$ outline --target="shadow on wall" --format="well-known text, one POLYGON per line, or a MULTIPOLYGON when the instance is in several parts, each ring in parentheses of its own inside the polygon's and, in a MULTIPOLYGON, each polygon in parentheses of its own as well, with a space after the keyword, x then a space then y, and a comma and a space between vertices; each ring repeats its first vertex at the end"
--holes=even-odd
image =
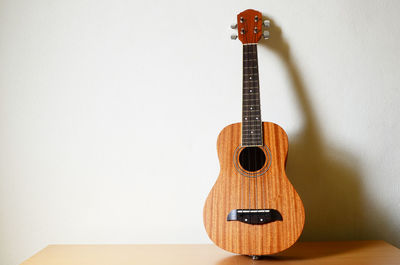
POLYGON ((387 236, 392 230, 387 225, 387 218, 380 208, 370 204, 371 202, 363 195, 362 178, 357 169, 357 159, 344 151, 325 146, 306 94, 306 90, 295 64, 292 60, 288 43, 283 39, 281 29, 269 18, 263 18, 271 20, 270 39, 259 43, 260 49, 265 48, 273 51, 282 59, 288 71, 297 98, 302 109, 304 121, 303 129, 294 138, 289 140, 289 154, 287 168, 287 173, 291 181, 303 200, 306 212, 306 222, 301 239, 306 241, 381 239, 385 239, 390 242, 389 238, 382 238, 381 231, 387 229, 387 236), (378 227, 374 226, 375 218, 380 218, 378 227), (373 212, 374 216, 368 214, 373 212))

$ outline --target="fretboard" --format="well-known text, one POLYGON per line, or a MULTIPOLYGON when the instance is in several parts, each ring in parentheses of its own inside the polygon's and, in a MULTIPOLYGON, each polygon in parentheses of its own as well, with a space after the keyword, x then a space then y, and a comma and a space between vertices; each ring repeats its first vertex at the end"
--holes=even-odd
POLYGON ((242 146, 263 146, 263 138, 260 105, 259 82, 258 69, 257 44, 245 44, 243 47, 243 92, 242 115, 242 146))

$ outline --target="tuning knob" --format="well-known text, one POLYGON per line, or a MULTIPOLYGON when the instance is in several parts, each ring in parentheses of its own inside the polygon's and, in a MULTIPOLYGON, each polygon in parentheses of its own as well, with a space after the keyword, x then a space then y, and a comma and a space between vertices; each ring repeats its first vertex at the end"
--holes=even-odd
POLYGON ((264 26, 268 28, 270 27, 270 20, 264 20, 263 23, 264 26))
POLYGON ((264 39, 269 39, 270 34, 269 31, 264 31, 262 35, 264 39))
POLYGON ((236 34, 232 34, 231 37, 232 40, 236 40, 238 36, 236 34))
POLYGON ((237 27, 237 23, 234 23, 233 25, 232 23, 230 27, 233 29, 236 29, 237 27))

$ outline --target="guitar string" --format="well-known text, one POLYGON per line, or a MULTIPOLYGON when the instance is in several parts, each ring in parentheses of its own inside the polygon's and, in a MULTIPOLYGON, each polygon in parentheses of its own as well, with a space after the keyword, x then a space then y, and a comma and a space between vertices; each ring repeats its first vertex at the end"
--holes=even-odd
MULTIPOLYGON (((255 105, 257 105, 258 107, 258 111, 256 111, 256 115, 258 115, 258 122, 255 123, 255 127, 259 129, 258 140, 261 140, 261 144, 263 142, 262 139, 262 131, 261 110, 261 103, 259 99, 258 104, 259 105, 256 104, 258 99, 260 98, 259 74, 258 65, 258 48, 256 43, 254 46, 254 61, 253 59, 254 64, 255 74, 257 74, 256 82, 255 86, 258 94, 255 95, 255 105)), ((261 180, 261 198, 262 202, 260 204, 260 208, 264 207, 263 204, 263 175, 256 177, 256 202, 258 202, 257 198, 258 192, 258 184, 260 178, 261 180)), ((261 150, 263 150, 263 146, 260 146, 261 150)), ((256 203, 256 208, 258 208, 257 205, 256 203)), ((257 157, 256 159, 255 161, 257 161, 257 157)), ((257 152, 256 155, 257 156, 257 152)))
MULTIPOLYGON (((244 188, 245 176, 242 175, 240 179, 241 181, 241 209, 244 209, 243 201, 245 200, 244 195, 244 188)), ((244 67, 245 49, 246 45, 243 45, 242 54, 242 69, 243 73, 242 78, 242 95, 244 92, 244 77, 244 67)), ((243 138, 244 122, 243 124, 244 119, 243 114, 244 116, 244 112, 242 111, 242 123, 241 130, 242 130, 241 135, 242 139, 241 140, 241 146, 243 146, 243 138)), ((243 107, 244 101, 242 101, 242 110, 243 110, 243 107)), ((241 96, 244 97, 244 95, 241 96)), ((237 155, 239 155, 238 153, 237 155)))
MULTIPOLYGON (((251 209, 251 177, 247 177, 248 179, 248 202, 249 206, 248 209, 251 209)), ((246 54, 245 58, 248 59, 250 55, 249 50, 249 45, 243 45, 246 51, 246 54)), ((251 112, 245 112, 250 114, 247 118, 248 121, 252 120, 251 119, 251 112)), ((247 22, 248 21, 244 20, 244 25, 246 29, 248 29, 247 22)), ((246 123, 246 132, 247 136, 246 139, 248 136, 249 129, 246 123)), ((243 82, 243 92, 245 95, 246 91, 246 88, 243 82)), ((245 60, 243 60, 243 65, 244 69, 246 69, 246 64, 245 60)), ((248 156, 247 159, 248 165, 250 165, 250 156, 248 156)), ((248 34, 245 34, 246 42, 248 44, 248 37, 247 39, 248 34)), ((243 104, 242 109, 245 110, 245 105, 243 101, 243 104)), ((244 70, 243 73, 247 72, 248 71, 244 70)), ((249 69, 248 66, 247 69, 249 69)), ((248 32, 243 32, 246 33, 248 32)))
MULTIPOLYGON (((254 132, 253 118, 254 120, 252 109, 254 109, 255 103, 254 101, 256 93, 253 93, 251 96, 249 112, 250 114, 250 129, 251 141, 254 143, 256 134, 255 134, 251 132, 254 132)), ((254 44, 250 44, 251 50, 249 58, 249 63, 248 63, 251 74, 252 80, 255 80, 254 73, 255 66, 254 61, 253 61, 255 57, 254 50, 254 44)), ((257 176, 254 176, 254 181, 252 181, 254 192, 253 194, 254 198, 254 207, 256 210, 257 206, 257 176)), ((253 169, 255 169, 257 165, 257 151, 255 151, 253 161, 250 162, 253 164, 253 169)), ((252 81, 248 89, 249 95, 251 94, 250 90, 254 90, 252 91, 255 92, 253 87, 253 83, 252 81), (249 88, 251 87, 252 89, 249 88)), ((253 37, 254 39, 254 35, 253 33, 253 37)))
MULTIPOLYGON (((254 74, 258 71, 257 60, 258 56, 257 51, 257 44, 252 44, 250 45, 244 45, 243 54, 243 67, 247 67, 248 71, 244 70, 243 73, 247 73, 253 78, 254 74), (245 60, 247 56, 247 64, 245 60)), ((252 183, 252 177, 247 177, 249 178, 248 185, 248 201, 249 209, 251 209, 251 201, 252 196, 251 187, 253 186, 254 190, 254 194, 255 200, 254 199, 255 208, 258 209, 258 186, 259 178, 261 178, 261 201, 260 205, 265 209, 266 199, 266 195, 264 191, 264 173, 262 176, 254 177, 254 183, 252 183)), ((253 123, 246 124, 246 127, 242 122, 242 145, 243 143, 243 132, 246 132, 247 134, 253 130, 253 123), (243 130, 244 126, 247 129, 243 130)), ((254 108, 256 104, 256 92, 249 98, 250 106, 254 108)), ((258 154, 255 151, 254 161, 251 161, 250 156, 248 156, 248 164, 253 164, 254 168, 256 167, 258 154)), ((258 137, 262 137, 262 124, 261 117, 259 117, 260 120, 255 125, 260 131, 258 137)), ((243 93, 245 93, 250 86, 246 87, 244 82, 245 78, 243 75, 243 85, 244 89, 243 93)), ((243 191, 243 181, 241 181, 241 190, 242 194, 241 199, 241 205, 242 207, 243 191)), ((249 114, 248 119, 251 123, 253 117, 251 111, 248 111, 249 114)), ((257 90, 259 90, 259 86, 258 75, 257 78, 253 81, 257 81, 256 86, 257 90)), ((260 109, 256 110, 255 108, 256 115, 261 112, 260 109)), ((253 140, 252 136, 249 136, 250 140, 253 140)), ((247 43, 247 33, 245 36, 247 43)), ((256 132, 253 136, 257 136, 256 132)), ((254 33, 255 38, 256 33, 254 33)))
MULTIPOLYGON (((253 142, 252 145, 254 144, 254 139, 255 134, 251 133, 254 132, 253 123, 253 112, 251 111, 254 107, 254 101, 255 93, 251 94, 250 90, 254 90, 253 86, 253 82, 249 82, 250 84, 248 88, 247 89, 251 99, 250 100, 250 106, 249 110, 250 116, 250 124, 249 128, 251 141, 253 142), (252 89, 249 88, 252 87, 252 89)), ((250 70, 251 74, 252 80, 254 80, 254 72, 255 66, 253 62, 254 56, 254 43, 248 46, 250 46, 250 54, 248 58, 248 66, 250 70)), ((257 176, 254 176, 254 182, 252 178, 252 187, 254 190, 253 196, 255 197, 254 200, 254 208, 257 208, 257 176)), ((253 160, 250 162, 252 165, 254 170, 256 168, 257 156, 257 151, 255 151, 253 160)), ((253 37, 254 39, 254 35, 253 33, 253 37)), ((257 149, 252 149, 255 150, 257 149)))
MULTIPOLYGON (((260 135, 262 146, 263 151, 266 158, 265 163, 268 163, 269 156, 265 155, 264 149, 263 134, 263 125, 261 115, 261 108, 260 83, 259 78, 258 59, 258 53, 257 44, 255 48, 257 63, 257 83, 259 102, 259 116, 258 120, 257 127, 259 127, 260 135)), ((262 209, 266 209, 266 187, 264 187, 264 180, 265 174, 261 174, 263 175, 259 176, 261 183, 261 201, 260 205, 262 209)))
MULTIPOLYGON (((250 132, 250 140, 253 141, 253 136, 251 136, 251 132, 253 129, 251 123, 252 119, 253 121, 252 113, 253 112, 249 111, 249 117, 250 125, 248 128, 248 129, 250 132)), ((250 177, 249 176, 250 184, 250 209, 252 208, 251 199, 253 198, 254 194, 252 194, 253 179, 250 177)), ((247 65, 248 69, 250 69, 250 71, 252 79, 253 79, 253 70, 251 61, 250 60, 250 64, 248 60, 247 65)), ((252 50, 253 45, 249 45, 249 56, 247 56, 247 58, 249 61, 251 57, 252 58, 253 51, 252 50)), ((249 102, 250 102, 250 106, 253 106, 253 99, 250 95, 251 98, 249 102)), ((255 160, 251 161, 251 156, 249 156, 249 164, 251 164, 255 160)), ((249 95, 250 88, 249 90, 249 85, 247 88, 247 92, 249 95)), ((255 200, 254 201, 255 203, 255 200)))
MULTIPOLYGON (((248 189, 249 203, 249 207, 247 208, 251 209, 251 177, 248 177, 248 189)), ((246 58, 248 61, 248 57, 249 59, 251 53, 249 47, 250 49, 250 45, 247 45, 246 48, 247 50, 247 54, 246 58)), ((247 137, 245 138, 249 138, 249 128, 248 124, 250 123, 247 123, 246 126, 246 133, 247 137)), ((250 121, 251 121, 251 112, 245 112, 250 114, 247 116, 247 120, 250 121)), ((248 165, 250 165, 251 161, 250 156, 249 154, 247 158, 248 160, 248 165)), ((244 92, 245 93, 247 93, 248 88, 246 86, 244 92)), ((244 60, 244 65, 246 68, 246 63, 244 60)), ((251 69, 252 68, 247 67, 247 69, 251 69)), ((251 105, 251 99, 249 102, 250 102, 251 105)), ((251 71, 252 70, 248 71, 251 72, 251 71)))
MULTIPOLYGON (((251 133, 255 132, 254 127, 253 121, 254 117, 252 110, 254 109, 255 113, 257 113, 256 108, 255 110, 256 104, 256 95, 257 90, 253 84, 256 79, 255 74, 256 68, 257 66, 255 62, 256 55, 255 44, 250 45, 250 51, 247 64, 250 70, 253 82, 247 82, 250 84, 247 89, 250 96, 250 106, 249 110, 250 116, 250 122, 249 126, 250 136, 252 142, 259 140, 253 138, 257 138, 257 133, 251 133), (251 94, 250 89, 255 93, 251 94)), ((257 201, 258 185, 258 177, 254 176, 252 180, 252 186, 254 190, 254 208, 257 209, 257 205, 258 199, 257 201)), ((256 169, 257 163, 257 151, 255 151, 253 160, 250 162, 255 170, 256 169)), ((255 34, 253 32, 253 38, 255 38, 255 34)), ((258 148, 257 146, 253 148, 258 148)))
MULTIPOLYGON (((252 70, 253 68, 255 72, 253 73, 257 72, 257 44, 254 44, 253 47, 253 52, 254 58, 252 59, 253 65, 252 70)), ((258 190, 258 176, 256 176, 255 179, 255 209, 257 209, 257 205, 258 199, 257 200, 258 190)), ((254 108, 253 106, 254 110, 257 104, 256 103, 257 94, 255 92, 253 97, 254 103, 254 108)), ((258 152, 255 153, 255 158, 254 163, 256 167, 257 164, 257 156, 258 152)), ((256 33, 254 33, 254 38, 256 38, 256 33)), ((257 116, 257 111, 255 111, 255 112, 257 116)), ((257 133, 255 133, 255 134, 257 138, 257 133)), ((257 80, 257 79, 258 78, 254 79, 257 80)), ((256 87, 258 87, 257 84, 256 87)), ((254 91, 257 92, 259 91, 254 91)))
MULTIPOLYGON (((258 56, 257 51, 257 44, 251 44, 249 45, 243 45, 243 67, 248 67, 246 72, 245 68, 243 68, 243 73, 247 73, 247 76, 254 78, 254 74, 258 73, 258 69, 257 60, 258 56), (246 64, 245 59, 248 59, 246 64)), ((255 208, 258 209, 258 186, 259 178, 261 178, 261 200, 260 204, 265 210, 266 200, 266 195, 264 191, 264 174, 260 175, 262 176, 249 177, 248 186, 248 201, 249 209, 251 209, 252 202, 252 198, 254 196, 254 200, 255 208), (252 197, 252 196, 252 186, 254 189, 254 193, 252 197), (255 178, 253 183, 252 178, 255 178)), ((253 116, 251 111, 248 111, 249 115, 247 118, 250 123, 245 125, 242 120, 242 146, 243 144, 243 131, 247 134, 250 132, 249 138, 252 142, 254 140, 252 136, 251 131, 254 131, 252 121, 253 116)), ((254 109, 256 114, 260 113, 258 123, 254 124, 255 128, 260 130, 258 137, 262 137, 262 130, 263 128, 261 118, 261 109, 254 109)), ((240 205, 243 210, 244 195, 244 191, 243 186, 245 182, 245 177, 243 176, 240 183, 241 188, 240 205)), ((255 108, 257 104, 256 105, 257 95, 258 91, 254 91, 255 93, 251 96, 249 96, 250 100, 248 100, 251 107, 255 108)), ((256 151, 252 162, 249 155, 248 158, 248 165, 253 164, 254 168, 256 168, 258 155, 256 151)), ((245 75, 243 75, 243 94, 248 90, 250 85, 246 87, 245 84, 245 75)), ((257 78, 252 80, 257 82, 255 86, 257 88, 254 90, 259 90, 259 86, 258 75, 257 78)), ((247 35, 245 33, 246 43, 248 43, 247 35)), ((253 136, 258 136, 256 132, 253 136)), ((246 21, 244 26, 247 28, 246 21)), ((254 37, 257 35, 254 33, 254 37)), ((247 82, 248 85, 251 82, 247 82)), ((267 155, 266 158, 270 158, 267 155)), ((243 105, 243 110, 245 110, 243 105)), ((259 138, 255 140, 260 140, 259 138)))
MULTIPOLYGON (((253 119, 252 111, 250 111, 250 109, 251 108, 247 109, 249 116, 250 125, 248 128, 250 131, 250 140, 253 141, 251 132, 253 129, 251 123, 251 122, 253 119)), ((250 189, 250 209, 252 208, 251 199, 253 199, 254 193, 252 195, 253 183, 253 178, 251 177, 249 177, 250 183, 251 184, 250 189)), ((249 47, 249 56, 247 56, 247 60, 251 60, 253 55, 253 44, 250 44, 249 47)), ((252 80, 253 78, 253 66, 252 61, 247 61, 247 65, 248 69, 250 69, 252 80)), ((254 107, 253 106, 253 98, 251 98, 250 103, 250 107, 254 107)), ((248 85, 247 88, 247 92, 249 95, 249 90, 250 85, 248 85)), ((253 164, 255 160, 251 161, 251 156, 249 156, 250 163, 249 164, 253 162, 253 164)), ((256 198, 254 198, 254 204, 256 204, 256 198)))
MULTIPOLYGON (((258 73, 257 58, 258 57, 257 50, 257 44, 253 44, 248 45, 244 45, 243 66, 247 68, 247 73, 253 78, 255 78, 254 74, 258 73), (244 60, 247 59, 247 62, 244 60)), ((258 207, 258 187, 259 177, 261 178, 261 198, 262 202, 259 204, 265 206, 265 201, 263 180, 263 176, 255 176, 253 177, 249 177, 248 186, 249 209, 251 209, 252 203, 252 198, 254 195, 254 206, 256 210, 258 207), (254 194, 252 194, 252 187, 254 190, 254 194), (253 178, 255 179, 253 184, 253 178)), ((242 133, 245 131, 247 135, 250 132, 250 135, 248 135, 251 141, 254 141, 254 138, 262 137, 262 123, 260 119, 257 124, 252 124, 254 116, 250 108, 248 111, 249 115, 248 118, 249 124, 245 126, 246 130, 243 129, 243 122, 242 125, 242 133), (260 131, 259 136, 257 132, 253 134, 251 132, 255 132, 255 129, 259 129, 260 131), (256 128, 253 128, 254 125, 256 128)), ((248 93, 250 99, 249 102, 251 108, 254 108, 255 114, 256 116, 260 109, 255 109, 256 105, 257 94, 259 89, 258 76, 257 78, 252 80, 257 82, 254 89, 249 82, 246 82, 250 85, 246 87, 243 82, 243 87, 245 88, 243 92, 246 93, 250 86, 255 93, 251 95, 248 93)), ((258 153, 256 150, 253 161, 248 155, 248 165, 253 164, 253 167, 256 168, 257 164, 258 153)), ((253 38, 255 39, 257 33, 253 32, 253 38)), ((247 34, 245 34, 246 41, 248 44, 247 34)), ((259 138, 255 140, 260 140, 259 138)), ((244 82, 244 76, 243 79, 244 82)))
MULTIPOLYGON (((244 92, 245 94, 244 86, 245 76, 244 74, 245 70, 244 66, 244 62, 246 55, 246 45, 243 45, 242 56, 242 69, 243 73, 242 80, 242 92, 243 96, 242 96, 244 99, 244 92)), ((241 178, 241 191, 242 195, 241 202, 241 209, 244 209, 245 205, 245 194, 244 190, 246 179, 246 177, 242 175, 241 178), (242 201, 243 199, 243 203, 242 201)), ((243 110, 244 106, 243 107, 244 101, 242 101, 242 124, 241 131, 242 129, 241 135, 242 139, 241 140, 241 147, 243 147, 243 138, 245 127, 244 122, 243 124, 244 118, 244 114, 243 110)))
MULTIPOLYGON (((268 160, 270 159, 265 153, 263 138, 263 125, 261 115, 261 103, 259 74, 258 61, 258 53, 257 44, 255 48, 257 67, 257 86, 258 90, 259 106, 258 115, 259 113, 257 127, 259 127, 260 136, 262 145, 262 149, 264 153, 266 160, 265 158, 265 163, 269 164, 268 160)), ((264 183, 264 178, 266 178, 266 174, 265 173, 260 176, 259 176, 261 183, 261 201, 260 206, 262 209, 266 209, 266 189, 265 184, 266 186, 267 182, 264 183)), ((265 179, 265 181, 267 181, 267 179, 265 179)))
MULTIPOLYGON (((252 63, 253 75, 257 74, 257 78, 256 76, 254 84, 255 89, 255 93, 253 97, 253 106, 254 108, 258 107, 255 112, 257 116, 259 114, 261 114, 260 105, 260 101, 257 105, 257 100, 259 96, 259 86, 258 65, 258 57, 257 44, 252 45, 253 52, 252 50, 252 52, 253 56, 251 60, 252 63)), ((263 176, 256 176, 255 179, 255 208, 258 209, 258 184, 260 177, 262 182, 263 180, 263 176)), ((262 124, 261 120, 260 115, 259 116, 260 121, 255 120, 255 130, 259 129, 259 134, 258 132, 254 135, 257 137, 257 141, 259 141, 262 136, 262 126, 258 126, 262 124)), ((263 204, 263 182, 259 185, 261 185, 261 198, 262 202, 260 204, 261 207, 263 204)), ((255 155, 254 163, 254 167, 256 167, 258 159, 258 152, 256 152, 255 155)), ((256 33, 254 33, 254 37, 256 37, 256 33)))
MULTIPOLYGON (((250 133, 250 137, 253 146, 254 140, 257 136, 254 130, 253 126, 253 122, 254 116, 252 110, 255 110, 255 98, 256 94, 252 85, 254 82, 248 82, 247 92, 250 97, 250 105, 248 110, 250 123, 249 124, 248 129, 250 133), (250 94, 250 90, 253 90, 254 94, 250 94)), ((256 66, 254 60, 256 55, 254 50, 255 44, 249 44, 249 56, 246 58, 248 59, 246 64, 248 68, 251 75, 253 81, 255 80, 255 68, 256 66)), ((257 176, 253 177, 250 177, 250 194, 250 198, 254 197, 254 209, 257 209, 257 176), (251 194, 252 189, 254 194, 251 194)), ((257 164, 257 151, 255 151, 253 159, 248 163, 253 165, 253 169, 255 169, 257 164)), ((250 203, 250 208, 252 208, 251 201, 250 203)), ((253 32, 253 39, 255 36, 253 32)), ((249 158, 250 160, 250 155, 249 158)))

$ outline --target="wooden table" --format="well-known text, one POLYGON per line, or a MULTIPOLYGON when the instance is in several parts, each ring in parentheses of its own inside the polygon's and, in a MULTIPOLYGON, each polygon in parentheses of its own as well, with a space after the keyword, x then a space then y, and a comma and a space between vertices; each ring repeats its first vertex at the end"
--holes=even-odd
POLYGON ((32 257, 21 264, 23 265, 145 265, 238 265, 255 264, 259 265, 266 264, 282 264, 333 265, 400 265, 400 250, 393 246, 383 241, 338 241, 336 242, 298 242, 290 249, 278 255, 265 257, 259 260, 253 260, 246 256, 235 255, 224 251, 213 245, 50 245, 32 257))

